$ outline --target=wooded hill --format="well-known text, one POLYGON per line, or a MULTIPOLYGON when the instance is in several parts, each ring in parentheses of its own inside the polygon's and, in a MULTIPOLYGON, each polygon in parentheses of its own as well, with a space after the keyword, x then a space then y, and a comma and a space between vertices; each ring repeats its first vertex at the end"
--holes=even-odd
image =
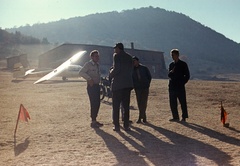
POLYGON ((18 48, 19 45, 32 45, 45 44, 49 44, 49 43, 46 37, 41 40, 37 38, 30 36, 21 34, 21 32, 17 31, 14 32, 16 33, 10 33, 5 30, 2 30, 0 27, 0 59, 3 59, 9 56, 13 56, 18 55, 23 53, 18 48))
POLYGON ((227 38, 223 35, 183 14, 159 8, 148 7, 137 9, 127 10, 120 12, 113 11, 113 12, 91 14, 83 17, 76 17, 49 23, 29 25, 11 29, 7 29, 7 31, 12 32, 18 31, 23 34, 27 34, 41 39, 47 37, 48 41, 52 43, 67 43, 94 44, 99 45, 112 46, 117 42, 123 42, 126 47, 130 47, 130 43, 133 42, 136 49, 154 50, 165 52, 165 59, 167 67, 171 59, 168 52, 173 48, 177 48, 179 49, 183 59, 188 62, 193 77, 208 75, 214 75, 224 73, 240 73, 240 67, 238 64, 240 61, 240 44, 237 43, 227 38))

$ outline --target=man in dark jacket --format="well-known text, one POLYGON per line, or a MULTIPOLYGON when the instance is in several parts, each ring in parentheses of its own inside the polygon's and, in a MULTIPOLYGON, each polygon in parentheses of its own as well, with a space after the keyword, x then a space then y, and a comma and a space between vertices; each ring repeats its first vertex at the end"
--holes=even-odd
POLYGON ((186 94, 185 85, 188 81, 190 77, 190 75, 187 63, 179 59, 179 53, 178 49, 173 49, 172 51, 171 49, 171 54, 173 61, 169 66, 169 71, 168 75, 169 79, 169 94, 170 106, 173 118, 174 119, 170 119, 170 121, 179 121, 178 106, 177 99, 178 99, 181 105, 182 113, 182 121, 186 121, 186 118, 188 118, 188 114, 186 98, 186 94))
POLYGON ((148 68, 145 66, 139 63, 139 59, 135 56, 134 55, 133 60, 134 67, 133 76, 134 90, 135 90, 137 101, 139 112, 139 117, 137 123, 141 123, 141 120, 143 120, 143 123, 147 123, 146 116, 146 111, 148 99, 149 91, 149 89, 152 77, 148 68))
POLYGON ((113 67, 110 71, 110 76, 112 79, 111 88, 112 88, 113 116, 113 120, 114 126, 113 130, 116 131, 120 131, 119 117, 120 103, 122 104, 124 111, 124 126, 123 126, 126 131, 130 131, 129 122, 129 111, 130 97, 131 91, 133 88, 133 81, 132 77, 133 67, 132 56, 127 53, 124 51, 124 47, 122 43, 117 43, 114 47, 113 63, 113 67))

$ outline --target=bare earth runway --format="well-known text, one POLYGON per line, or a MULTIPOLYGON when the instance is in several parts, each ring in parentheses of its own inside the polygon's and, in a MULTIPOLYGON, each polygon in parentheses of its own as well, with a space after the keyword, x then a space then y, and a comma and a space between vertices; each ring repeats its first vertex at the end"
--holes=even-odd
POLYGON ((167 83, 168 85, 168 80, 153 80, 150 90, 149 102, 147 112, 149 124, 145 125, 135 123, 138 116, 137 106, 134 92, 132 92, 131 104, 132 108, 130 112, 131 120, 133 120, 132 131, 128 132, 122 130, 118 133, 112 130, 111 107, 111 99, 107 102, 101 103, 98 120, 105 125, 99 129, 90 129, 89 102, 86 90, 86 82, 80 79, 71 80, 63 83, 59 78, 40 84, 34 85, 33 82, 37 80, 32 78, 22 81, 12 81, 12 76, 10 72, 0 71, 0 166, 6 166, 17 165, 21 166, 30 165, 49 165, 53 166, 60 165, 79 165, 83 166, 92 165, 110 166, 115 165, 144 166, 148 165, 169 166, 240 166, 240 82, 228 82, 198 81, 190 80, 186 87, 189 112, 189 118, 186 123, 169 122, 171 115, 169 108, 167 83), (28 111, 31 118, 28 123, 20 122, 18 127, 16 141, 13 136, 20 104, 23 104, 28 111), (230 128, 223 127, 220 121, 220 101, 223 101, 223 105, 229 115, 230 128))

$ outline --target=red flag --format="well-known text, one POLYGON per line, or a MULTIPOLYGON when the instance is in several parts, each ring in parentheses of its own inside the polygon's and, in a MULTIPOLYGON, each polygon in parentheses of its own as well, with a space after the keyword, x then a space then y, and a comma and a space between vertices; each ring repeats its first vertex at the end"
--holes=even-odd
POLYGON ((29 113, 28 112, 22 104, 20 105, 19 114, 19 118, 18 116, 19 120, 21 120, 27 122, 28 122, 28 119, 30 119, 29 113))
POLYGON ((227 118, 227 113, 223 107, 222 105, 222 101, 221 103, 221 121, 223 124, 224 125, 225 125, 227 118))
POLYGON ((28 119, 30 119, 29 113, 28 112, 21 103, 20 106, 17 120, 15 129, 14 134, 14 139, 16 137, 16 133, 18 125, 19 120, 24 120, 22 121, 28 122, 28 119))

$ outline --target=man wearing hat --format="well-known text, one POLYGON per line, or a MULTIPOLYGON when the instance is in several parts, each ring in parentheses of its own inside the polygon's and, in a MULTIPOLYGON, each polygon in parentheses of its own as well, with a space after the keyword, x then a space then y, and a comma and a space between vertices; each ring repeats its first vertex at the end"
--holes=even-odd
POLYGON ((113 67, 110 71, 110 76, 112 79, 111 87, 113 96, 112 95, 113 116, 113 120, 114 126, 113 130, 116 131, 120 131, 119 117, 120 107, 120 103, 121 103, 124 110, 124 123, 123 128, 127 131, 131 130, 129 126, 129 111, 130 97, 131 91, 133 88, 133 81, 132 77, 133 69, 133 65, 132 56, 127 53, 124 51, 124 47, 122 43, 118 43, 114 46, 113 63, 113 67))
POLYGON ((146 111, 148 99, 149 91, 149 89, 152 77, 150 72, 148 68, 140 63, 139 64, 139 59, 135 56, 134 55, 133 60, 134 68, 133 75, 134 91, 135 89, 136 96, 139 112, 139 117, 137 123, 147 123, 146 116, 146 111))

